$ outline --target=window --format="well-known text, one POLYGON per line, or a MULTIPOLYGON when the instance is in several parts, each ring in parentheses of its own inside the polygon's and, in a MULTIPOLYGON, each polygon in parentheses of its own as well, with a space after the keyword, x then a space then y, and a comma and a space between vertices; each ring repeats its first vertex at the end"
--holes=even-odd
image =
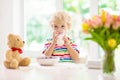
POLYGON ((73 21, 72 20, 72 25, 71 34, 73 38, 77 44, 82 56, 89 55, 87 54, 88 52, 89 45, 88 42, 83 39, 87 36, 82 32, 81 25, 81 23, 83 19, 91 17, 90 16, 90 8, 89 10, 90 6, 90 2, 87 0, 63 0, 63 5, 64 3, 63 7, 64 5, 63 9, 71 14, 72 19, 73 21))
POLYGON ((81 19, 88 18, 90 17, 90 8, 89 10, 90 6, 90 1, 86 0, 74 0, 76 1, 72 0, 64 0, 64 4, 63 7, 64 5, 64 10, 65 10, 72 13, 74 17, 75 16, 77 16, 75 15, 80 16, 81 19))
POLYGON ((48 27, 49 25, 49 18, 51 15, 52 14, 55 12, 56 8, 56 0, 24 0, 24 18, 25 22, 24 20, 25 26, 24 24, 25 28, 25 38, 27 43, 26 48, 28 50, 36 51, 40 50, 43 46, 42 44, 46 39, 49 35, 49 31, 50 31, 48 27))
POLYGON ((117 11, 120 10, 120 4, 119 6, 120 1, 118 0, 99 0, 99 11, 102 9, 106 9, 104 10, 110 11, 115 13, 119 12, 117 11))

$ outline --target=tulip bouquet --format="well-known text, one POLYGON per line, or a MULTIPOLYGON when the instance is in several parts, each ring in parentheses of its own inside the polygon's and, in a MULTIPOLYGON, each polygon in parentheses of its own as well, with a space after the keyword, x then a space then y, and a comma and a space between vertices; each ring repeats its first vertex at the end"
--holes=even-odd
POLYGON ((100 15, 93 16, 91 19, 84 20, 82 24, 83 33, 84 32, 91 35, 89 36, 91 37, 86 38, 87 40, 91 40, 95 42, 104 50, 105 54, 103 64, 103 72, 108 73, 114 72, 115 71, 114 56, 114 51, 118 46, 120 43, 120 15, 114 15, 107 12, 103 10, 102 11, 100 15))

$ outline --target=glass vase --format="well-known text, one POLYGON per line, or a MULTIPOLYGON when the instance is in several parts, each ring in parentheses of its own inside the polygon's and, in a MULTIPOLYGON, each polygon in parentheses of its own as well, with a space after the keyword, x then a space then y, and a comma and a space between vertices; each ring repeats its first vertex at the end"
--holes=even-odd
POLYGON ((114 56, 114 54, 115 56, 114 51, 104 50, 105 54, 104 54, 102 67, 103 73, 109 74, 113 74, 115 70, 115 65, 114 56))

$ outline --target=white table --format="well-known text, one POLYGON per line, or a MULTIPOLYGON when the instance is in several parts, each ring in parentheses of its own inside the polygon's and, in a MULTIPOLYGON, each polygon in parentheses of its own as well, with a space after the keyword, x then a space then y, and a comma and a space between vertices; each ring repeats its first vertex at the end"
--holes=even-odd
MULTIPOLYGON (((99 78, 102 73, 101 70, 97 69, 89 69, 83 64, 67 63, 59 63, 53 66, 41 66, 36 63, 31 64, 29 67, 19 67, 21 68, 16 70, 8 69, 4 68, 6 67, 0 67, 0 80, 102 80, 99 78)), ((119 80, 120 80, 120 78, 116 79, 119 80)))

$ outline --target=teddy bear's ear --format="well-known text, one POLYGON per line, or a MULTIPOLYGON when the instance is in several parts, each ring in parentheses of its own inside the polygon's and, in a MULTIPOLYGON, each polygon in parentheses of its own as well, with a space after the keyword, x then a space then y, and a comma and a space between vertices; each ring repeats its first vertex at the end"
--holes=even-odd
POLYGON ((8 36, 9 41, 14 35, 15 34, 10 33, 8 36))

